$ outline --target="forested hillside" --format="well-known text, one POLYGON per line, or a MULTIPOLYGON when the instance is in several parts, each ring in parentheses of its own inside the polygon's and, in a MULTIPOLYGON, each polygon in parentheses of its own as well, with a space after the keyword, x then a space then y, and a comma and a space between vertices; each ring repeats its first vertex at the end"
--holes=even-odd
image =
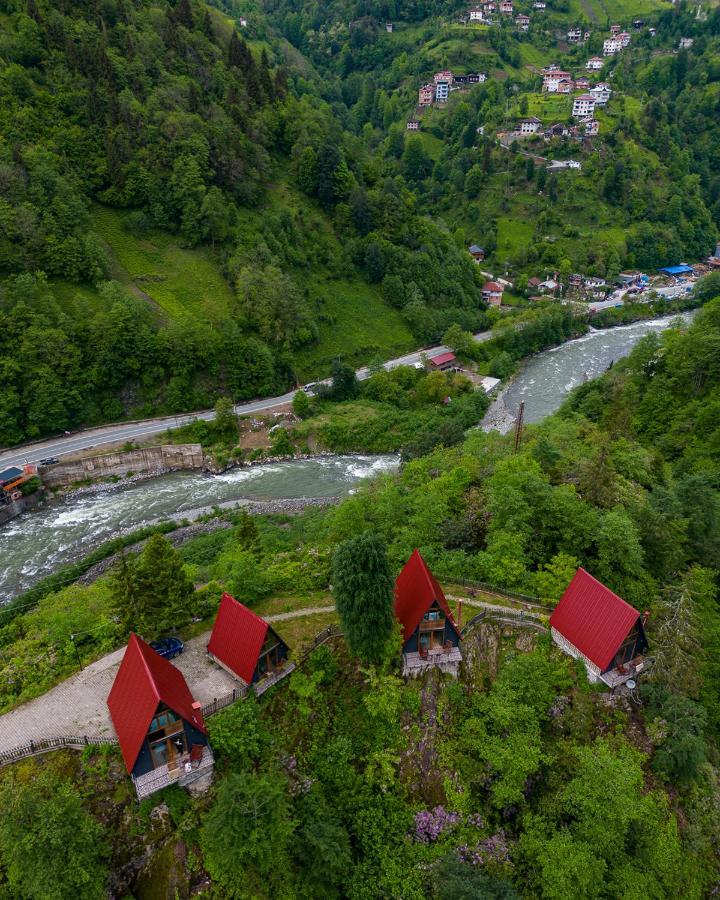
POLYGON ((552 175, 516 149, 498 144, 494 134, 517 116, 535 112, 547 126, 568 111, 538 94, 541 65, 578 66, 602 43, 602 6, 587 4, 583 11, 557 1, 523 34, 509 21, 474 29, 456 22, 465 6, 448 3, 290 5, 275 1, 250 10, 234 0, 209 6, 196 0, 84 3, 5 0, 0 5, 0 304, 11 327, 3 330, 0 363, 6 388, 0 400, 0 442, 8 444, 82 424, 211 406, 219 392, 241 399, 286 389, 295 380, 325 374, 337 355, 359 364, 439 339, 453 322, 473 331, 492 324, 479 293, 484 279, 465 251, 473 240, 485 246, 490 267, 511 273, 521 290, 530 275, 579 270, 606 277, 624 266, 651 266, 708 255, 716 238, 719 12, 713 7, 699 20, 681 4, 671 12, 658 0, 613 14, 655 14, 657 34, 637 34, 632 49, 604 64, 617 96, 601 115, 602 134, 587 148, 559 140, 548 149, 552 159, 581 153, 583 170, 552 175), (425 113, 420 134, 405 132, 405 122, 414 114, 418 85, 444 67, 486 70, 488 79, 425 113), (560 38, 570 22, 592 28, 587 47, 568 45, 560 38), (679 35, 695 38, 691 50, 675 51, 679 35))
POLYGON ((204 4, 176 3, 43 4, 3 3, 2 64, 2 155, 0 270, 5 273, 3 311, 17 325, 3 336, 4 391, 0 438, 4 444, 72 425, 120 417, 125 410, 190 409, 210 403, 219 387, 239 399, 270 392, 293 383, 293 351, 315 344, 324 320, 349 328, 341 350, 403 349, 413 341, 401 318, 378 348, 367 335, 352 334, 352 316, 345 323, 343 304, 330 302, 332 291, 347 295, 352 314, 360 304, 381 314, 382 300, 370 286, 388 273, 412 294, 408 325, 417 335, 438 334, 455 318, 470 328, 485 323, 473 265, 447 235, 422 217, 404 180, 372 163, 370 149, 357 142, 344 153, 341 120, 316 89, 318 81, 301 61, 287 63, 279 43, 242 40, 230 19, 204 4), (176 309, 163 304, 164 268, 128 273, 123 259, 157 247, 154 234, 168 230, 183 248, 207 244, 231 289, 229 303, 218 303, 218 291, 208 290, 200 310, 189 308, 181 291, 175 291, 176 309), (99 228, 92 203, 128 210, 115 228, 99 228), (128 283, 141 303, 105 283, 111 276, 128 283), (42 343, 59 350, 61 361, 33 355, 42 343), (67 284, 95 286, 91 297, 67 284), (334 230, 325 220, 335 210, 334 230))

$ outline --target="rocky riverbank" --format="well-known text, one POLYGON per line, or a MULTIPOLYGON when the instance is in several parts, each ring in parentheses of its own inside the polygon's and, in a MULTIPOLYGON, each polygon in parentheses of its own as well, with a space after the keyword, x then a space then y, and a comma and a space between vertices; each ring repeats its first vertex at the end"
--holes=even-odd
MULTIPOLYGON (((278 513, 293 514, 310 507, 323 507, 339 503, 339 496, 329 498, 306 498, 280 499, 265 501, 228 501, 211 508, 202 508, 186 512, 182 518, 188 519, 205 515, 213 509, 242 509, 252 515, 258 515, 278 513)), ((231 528, 233 523, 227 519, 218 516, 207 521, 193 523, 179 528, 165 535, 166 539, 175 547, 180 547, 190 539, 219 530, 231 528)), ((89 585, 111 568, 118 558, 119 554, 115 554, 97 563, 76 580, 78 584, 89 585)), ((148 539, 145 539, 127 548, 124 552, 136 552, 142 549, 148 539)))

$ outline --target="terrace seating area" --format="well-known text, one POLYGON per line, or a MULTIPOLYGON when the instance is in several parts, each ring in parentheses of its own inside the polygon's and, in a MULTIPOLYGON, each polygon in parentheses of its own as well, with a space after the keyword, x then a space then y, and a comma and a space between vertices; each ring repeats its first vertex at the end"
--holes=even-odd
POLYGON ((160 766, 145 774, 133 777, 138 800, 142 800, 147 796, 172 784, 176 783, 182 786, 186 786, 209 772, 214 767, 214 756, 209 745, 202 746, 196 745, 187 753, 183 754, 176 759, 171 767, 167 764, 160 766))
POLYGON ((462 659, 462 654, 459 646, 450 646, 413 652, 403 653, 403 677, 415 677, 430 668, 438 668, 442 671, 457 677, 459 673, 459 666, 462 659))

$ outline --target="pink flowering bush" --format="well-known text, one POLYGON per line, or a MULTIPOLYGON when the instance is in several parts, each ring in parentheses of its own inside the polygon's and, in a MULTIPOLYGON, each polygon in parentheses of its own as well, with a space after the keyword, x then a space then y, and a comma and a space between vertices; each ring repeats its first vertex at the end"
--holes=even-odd
POLYGON ((446 811, 443 806, 438 806, 431 810, 424 810, 415 815, 415 839, 420 842, 430 843, 436 840, 445 832, 453 829, 460 822, 460 814, 446 811))

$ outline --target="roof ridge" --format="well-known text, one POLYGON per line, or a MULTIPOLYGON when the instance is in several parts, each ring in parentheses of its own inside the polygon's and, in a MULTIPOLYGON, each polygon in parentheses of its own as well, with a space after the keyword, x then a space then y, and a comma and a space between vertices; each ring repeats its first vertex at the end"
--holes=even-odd
POLYGON ((156 680, 145 654, 144 645, 154 653, 147 643, 134 632, 131 632, 131 636, 130 641, 135 640, 134 647, 135 645, 142 661, 143 666, 151 684, 158 702, 162 699, 160 693, 156 680))

